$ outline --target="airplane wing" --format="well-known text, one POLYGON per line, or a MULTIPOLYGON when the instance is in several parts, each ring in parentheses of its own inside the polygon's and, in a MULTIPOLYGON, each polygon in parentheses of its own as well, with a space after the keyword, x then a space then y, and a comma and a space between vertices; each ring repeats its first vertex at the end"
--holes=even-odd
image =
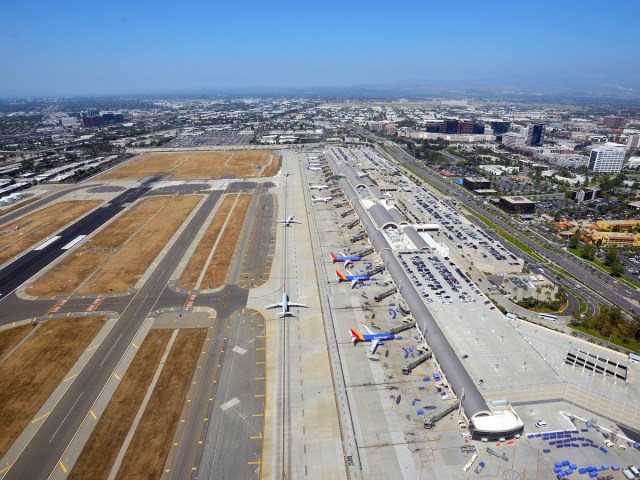
MULTIPOLYGON (((282 307, 282 302, 280 302, 278 303, 271 304, 265 305, 265 307, 266 309, 270 309, 278 307, 282 307)), ((291 303, 288 305, 292 305, 291 303)))
POLYGON ((352 289, 356 287, 355 286, 359 283, 359 280, 357 279, 353 279, 351 282, 351 287, 352 289))
POLYGON ((376 350, 378 345, 379 345, 380 341, 379 339, 373 339, 371 343, 371 353, 375 353, 376 350))
POLYGON ((305 304, 292 302, 288 302, 288 305, 291 307, 302 307, 307 308, 309 307, 305 304))
POLYGON ((374 333, 366 324, 362 323, 361 324, 369 334, 374 334, 374 333))

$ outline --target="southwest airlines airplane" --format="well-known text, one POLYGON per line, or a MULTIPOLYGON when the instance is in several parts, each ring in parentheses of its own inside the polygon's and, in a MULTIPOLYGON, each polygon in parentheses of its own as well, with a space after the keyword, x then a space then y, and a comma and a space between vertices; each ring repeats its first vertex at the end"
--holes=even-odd
POLYGON ((365 329, 367 330, 368 334, 362 334, 358 332, 353 329, 350 329, 351 336, 351 340, 355 346, 358 341, 367 342, 367 341, 371 342, 371 353, 375 353, 375 351, 378 346, 383 344, 382 341, 386 340, 390 340, 395 338, 393 334, 389 333, 374 333, 366 324, 362 324, 365 329))
POLYGON ((337 279, 339 283, 349 281, 351 282, 351 288, 353 289, 358 284, 362 282, 370 279, 370 275, 354 275, 349 271, 347 269, 347 276, 337 271, 336 272, 337 279))
POLYGON ((333 263, 338 262, 343 262, 345 266, 346 267, 347 267, 351 264, 352 265, 354 261, 359 261, 362 259, 360 256, 350 255, 345 255, 342 253, 338 254, 340 255, 335 255, 332 251, 331 254, 332 261, 333 263))

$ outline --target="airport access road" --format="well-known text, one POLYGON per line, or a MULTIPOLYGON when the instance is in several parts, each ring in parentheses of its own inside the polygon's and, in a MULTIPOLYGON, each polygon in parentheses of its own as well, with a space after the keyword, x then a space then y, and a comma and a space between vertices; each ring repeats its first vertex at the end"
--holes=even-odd
POLYGON ((148 314, 156 309, 156 305, 166 289, 167 283, 220 196, 220 192, 212 192, 181 232, 178 238, 167 250, 165 255, 140 289, 135 295, 121 298, 126 304, 118 320, 108 335, 96 350, 90 360, 58 402, 56 406, 42 422, 39 429, 12 463, 10 470, 5 475, 4 479, 46 479, 52 472, 117 365, 148 314))

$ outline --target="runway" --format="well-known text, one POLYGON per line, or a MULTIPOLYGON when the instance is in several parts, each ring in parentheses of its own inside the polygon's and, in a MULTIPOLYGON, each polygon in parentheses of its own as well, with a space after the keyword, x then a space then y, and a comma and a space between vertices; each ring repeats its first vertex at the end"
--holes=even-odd
MULTIPOLYGON (((266 184, 236 182, 229 185, 229 191, 245 190, 254 191, 251 213, 239 239, 235 259, 229 267, 228 285, 215 292, 198 292, 189 308, 210 307, 217 312, 209 351, 203 367, 200 385, 181 434, 180 451, 171 452, 167 461, 171 468, 171 478, 205 478, 236 478, 239 471, 249 478, 259 471, 262 446, 262 426, 264 411, 265 380, 264 321, 256 312, 245 309, 249 291, 236 284, 246 279, 246 288, 262 283, 268 278, 274 246, 274 203, 266 184), (231 408, 224 404, 230 400, 241 399, 231 408), (245 351, 241 354, 232 350, 236 345, 245 351)), ((3 270, 4 290, 13 293, 1 299, 0 323, 5 324, 21 319, 53 313, 65 315, 91 312, 119 312, 119 318, 86 365, 41 424, 33 437, 20 446, 22 450, 13 458, 3 458, 12 465, 4 474, 5 479, 46 478, 57 471, 61 474, 59 461, 145 320, 151 312, 167 309, 182 310, 191 294, 168 287, 169 281, 224 191, 213 191, 208 195, 138 291, 130 295, 104 295, 70 296, 63 299, 21 300, 12 291, 65 252, 59 249, 78 235, 87 235, 106 223, 124 208, 150 191, 154 185, 147 183, 121 194, 103 206, 62 231, 58 240, 42 250, 31 251, 3 270), (19 278, 11 277, 11 272, 20 271, 19 278)))
MULTIPOLYGON (((0 272, 0 304, 21 285, 67 251, 63 248, 82 235, 88 236, 102 226, 130 204, 148 193, 152 186, 150 181, 135 188, 127 190, 106 204, 99 207, 52 237, 55 241, 45 241, 4 268, 0 272)), ((10 309, 3 307, 0 313, 0 325, 11 322, 10 309)))
MULTIPOLYGON (((56 466, 59 459, 87 414, 147 315, 158 307, 159 300, 167 288, 167 283, 204 220, 219 198, 221 192, 213 192, 193 217, 176 241, 139 291, 133 296, 113 298, 114 303, 124 306, 122 313, 107 337, 96 350, 91 359, 44 421, 35 435, 25 447, 4 478, 8 479, 47 478, 56 466)), ((133 195, 129 192, 120 197, 119 205, 130 202, 133 195)), ((233 296, 233 289, 220 292, 221 296, 233 296)), ((136 195, 144 194, 136 189, 136 195)), ((57 256, 59 252, 52 252, 57 256)))

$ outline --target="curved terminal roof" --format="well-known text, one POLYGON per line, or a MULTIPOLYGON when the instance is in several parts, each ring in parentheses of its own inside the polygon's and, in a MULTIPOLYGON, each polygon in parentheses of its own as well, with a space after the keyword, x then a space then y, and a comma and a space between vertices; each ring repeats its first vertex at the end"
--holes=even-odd
MULTIPOLYGON (((354 198, 352 204, 368 234, 372 244, 396 284, 406 286, 401 293, 410 309, 449 383, 461 402, 466 414, 470 418, 479 413, 490 413, 487 405, 474 382, 467 373, 458 357, 412 284, 410 279, 396 258, 382 232, 378 230, 359 201, 355 199, 357 196, 354 188, 345 178, 339 181, 347 198, 354 198)), ((387 218, 384 214, 391 216, 382 205, 376 205, 369 209, 376 223, 387 218), (381 211, 375 207, 380 207, 385 213, 377 213, 381 211), (376 214, 379 218, 375 219, 376 214)), ((329 159, 332 168, 338 169, 337 165, 329 159)))
POLYGON ((405 226, 402 230, 411 241, 416 247, 416 249, 423 250, 429 250, 431 249, 428 243, 414 228, 410 226, 405 226))
POLYGON ((524 423, 518 415, 512 410, 503 410, 496 412, 480 412, 472 418, 474 427, 478 431, 486 433, 497 433, 513 431, 523 427, 524 423))
POLYGON ((377 199, 380 199, 385 198, 381 191, 379 189, 376 185, 371 184, 367 186, 369 187, 368 188, 371 193, 371 195, 377 199))
POLYGON ((389 225, 395 225, 397 228, 397 225, 394 220, 394 219, 386 208, 377 202, 376 204, 369 208, 368 210, 371 216, 379 228, 383 228, 389 225))
POLYGON ((395 207, 389 207, 388 210, 390 214, 394 219, 395 222, 399 224, 404 224, 406 225, 408 223, 405 217, 400 211, 400 210, 395 207))

